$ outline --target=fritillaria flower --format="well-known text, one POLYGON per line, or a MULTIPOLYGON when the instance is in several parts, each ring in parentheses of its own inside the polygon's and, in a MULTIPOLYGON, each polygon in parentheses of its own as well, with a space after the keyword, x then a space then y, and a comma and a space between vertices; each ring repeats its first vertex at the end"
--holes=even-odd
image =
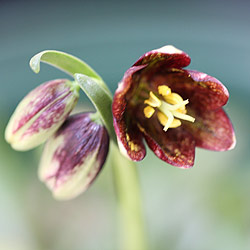
POLYGON ((78 91, 79 87, 69 80, 63 79, 58 79, 56 80, 48 81, 33 90, 19 103, 8 124, 5 133, 5 138, 7 142, 9 142, 14 149, 22 151, 31 149, 41 144, 47 140, 62 124, 65 121, 69 114, 76 105, 79 95, 78 91))
POLYGON ((70 116, 55 134, 49 139, 45 145, 39 168, 39 177, 51 190, 55 198, 65 200, 73 198, 85 191, 94 180, 100 171, 106 159, 109 147, 109 135, 102 123, 95 119, 95 115, 91 113, 82 113, 76 115, 70 116))
POLYGON ((193 166, 195 154, 195 147, 199 147, 212 150, 221 151, 232 149, 235 144, 235 140, 234 131, 231 122, 222 108, 228 101, 229 93, 223 84, 218 80, 204 73, 192 70, 182 69, 190 64, 190 59, 187 54, 171 46, 166 46, 159 49, 153 50, 145 54, 130 68, 126 72, 115 93, 112 106, 114 126, 117 136, 119 146, 121 151, 133 161, 141 161, 145 156, 146 152, 143 137, 154 154, 164 161, 172 165, 185 168, 193 166))

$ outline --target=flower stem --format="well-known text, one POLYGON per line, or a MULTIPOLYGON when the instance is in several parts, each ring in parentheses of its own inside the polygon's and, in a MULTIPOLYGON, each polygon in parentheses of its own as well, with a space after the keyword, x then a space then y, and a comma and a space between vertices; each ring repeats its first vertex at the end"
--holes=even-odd
POLYGON ((144 250, 148 249, 147 246, 144 222, 142 211, 141 195, 138 181, 138 177, 136 167, 134 163, 121 155, 116 145, 112 142, 111 159, 112 167, 115 185, 115 190, 117 194, 118 204, 118 212, 120 219, 120 250, 144 250))

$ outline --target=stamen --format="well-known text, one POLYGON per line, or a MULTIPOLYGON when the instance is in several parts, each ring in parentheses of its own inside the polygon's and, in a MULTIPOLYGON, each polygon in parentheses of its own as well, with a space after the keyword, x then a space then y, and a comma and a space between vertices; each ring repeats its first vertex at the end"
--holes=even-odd
POLYGON ((155 110, 155 109, 150 106, 148 106, 144 108, 144 114, 146 118, 149 118, 154 114, 155 110))
POLYGON ((158 93, 164 97, 170 95, 171 93, 171 89, 167 86, 163 85, 159 85, 161 86, 158 86, 158 93))
POLYGON ((170 111, 168 110, 164 110, 164 113, 162 113, 166 116, 167 120, 164 126, 163 130, 166 132, 171 125, 174 119, 174 117, 170 111))
POLYGON ((179 94, 175 93, 171 93, 170 95, 164 97, 165 101, 171 104, 176 104, 183 101, 183 99, 179 94))
POLYGON ((181 126, 181 121, 178 119, 174 118, 174 119, 170 127, 171 128, 175 128, 181 126))
POLYGON ((185 120, 192 122, 196 121, 194 120, 196 119, 191 116, 184 114, 181 113, 177 111, 174 111, 172 112, 175 117, 185 120))
MULTIPOLYGON (((167 123, 168 119, 165 114, 159 111, 157 114, 158 120, 160 121, 161 125, 163 125, 165 127, 167 123)), ((173 121, 169 127, 170 128, 175 128, 180 126, 181 125, 181 121, 179 119, 175 119, 174 117, 173 121)))
MULTIPOLYGON (((183 102, 183 98, 179 95, 176 93, 172 93, 169 95, 164 97, 164 98, 167 103, 175 105, 176 104, 183 102)), ((186 113, 186 109, 184 104, 182 107, 181 105, 179 109, 178 109, 180 112, 185 114, 186 113)))
POLYGON ((150 105, 152 107, 159 107, 161 105, 161 101, 154 95, 152 91, 150 91, 149 95, 149 99, 145 100, 144 103, 150 105))
POLYGON ((180 126, 181 125, 181 121, 179 119, 186 120, 192 122, 196 121, 195 120, 192 116, 186 115, 186 110, 185 105, 186 105, 190 102, 187 100, 183 100, 183 99, 180 95, 176 93, 172 93, 170 88, 169 87, 164 85, 160 85, 159 87, 158 85, 158 94, 162 95, 164 100, 164 101, 159 99, 152 91, 150 91, 148 99, 144 101, 144 103, 149 105, 144 108, 144 114, 146 118, 150 118, 154 114, 155 110, 154 108, 158 108, 157 117, 160 123, 164 126, 163 130, 166 132, 169 128, 175 128, 180 126))
POLYGON ((183 101, 179 103, 174 105, 166 103, 167 102, 162 102, 161 106, 163 109, 167 109, 171 111, 177 110, 178 109, 182 107, 183 106, 184 106, 190 102, 188 100, 184 100, 186 101, 183 101))
POLYGON ((159 111, 157 113, 158 120, 160 121, 161 125, 165 126, 168 120, 168 119, 165 115, 165 114, 159 111))

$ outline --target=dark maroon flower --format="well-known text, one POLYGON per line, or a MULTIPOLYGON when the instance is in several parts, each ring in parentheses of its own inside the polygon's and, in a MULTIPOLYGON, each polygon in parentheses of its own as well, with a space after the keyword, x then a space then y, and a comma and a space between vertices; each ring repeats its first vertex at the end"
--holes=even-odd
POLYGON ((221 82, 207 74, 192 70, 182 69, 190 64, 190 59, 187 54, 171 46, 166 46, 159 49, 153 50, 145 54, 130 68, 126 72, 115 93, 112 106, 114 126, 117 136, 120 150, 133 161, 140 161, 145 157, 146 151, 143 141, 143 137, 150 148, 157 157, 170 164, 176 166, 186 168, 193 166, 195 154, 195 147, 199 147, 212 150, 221 151, 232 149, 235 145, 235 137, 233 128, 231 122, 222 108, 227 102, 229 95, 227 90, 221 82))
POLYGON ((46 143, 41 160, 39 170, 39 177, 51 190, 55 198, 64 200, 73 198, 86 190, 95 179, 100 171, 106 159, 109 147, 109 136, 105 127, 93 117, 93 113, 83 113, 71 116, 70 116, 55 134, 46 143))

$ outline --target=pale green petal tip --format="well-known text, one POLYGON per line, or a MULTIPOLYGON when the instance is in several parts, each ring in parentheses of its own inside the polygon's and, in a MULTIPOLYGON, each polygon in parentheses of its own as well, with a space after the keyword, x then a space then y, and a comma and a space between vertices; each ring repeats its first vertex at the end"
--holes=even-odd
MULTIPOLYGON (((51 190, 53 196, 56 200, 63 201, 70 200, 75 198, 85 191, 89 186, 94 176, 99 172, 99 164, 96 158, 97 156, 97 152, 95 152, 84 160, 84 164, 77 166, 77 170, 69 176, 65 176, 66 179, 61 181, 54 178, 48 179, 47 177, 54 174, 52 170, 57 171, 56 162, 52 162, 51 153, 46 149, 45 149, 41 163, 39 167, 39 177, 41 181, 45 183, 47 187, 51 190), (56 185, 55 182, 59 182, 56 185)), ((55 147, 50 144, 51 149, 55 147)), ((58 146, 57 142, 54 146, 58 146)), ((54 150, 51 151, 55 152, 54 150)))
POLYGON ((35 55, 31 58, 29 63, 30 67, 35 73, 39 73, 40 71, 40 63, 42 55, 47 51, 43 51, 35 55))

